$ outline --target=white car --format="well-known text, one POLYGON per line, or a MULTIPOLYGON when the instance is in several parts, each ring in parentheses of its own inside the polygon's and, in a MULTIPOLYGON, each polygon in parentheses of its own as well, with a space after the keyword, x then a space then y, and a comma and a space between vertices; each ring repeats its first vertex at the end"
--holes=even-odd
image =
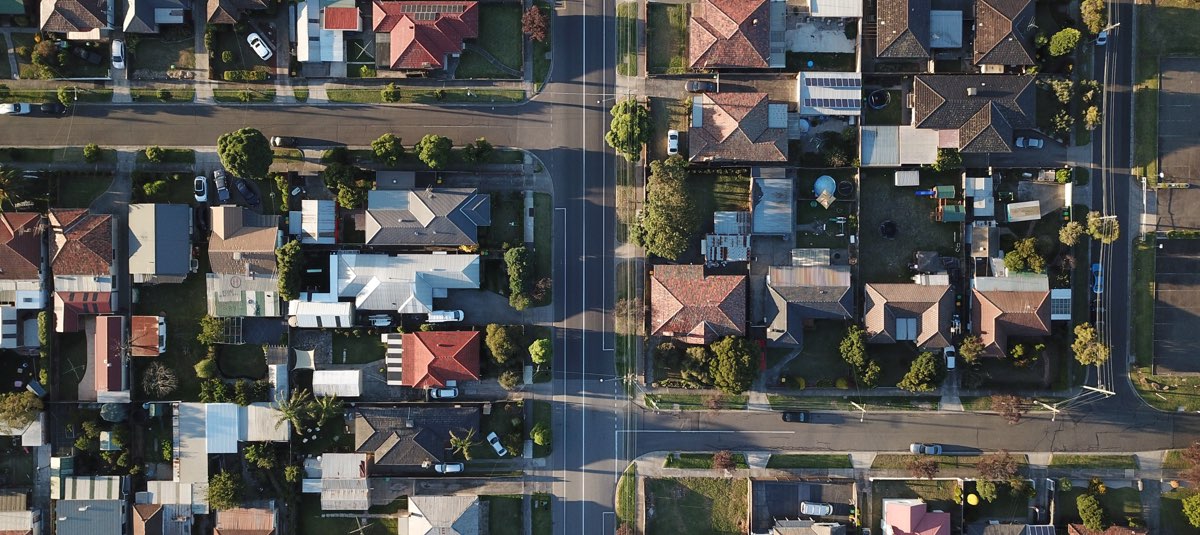
POLYGON ((434 323, 459 322, 464 319, 464 314, 462 310, 455 310, 439 311, 435 310, 430 312, 427 317, 427 323, 434 323))
POLYGON ((28 103, 13 103, 9 104, 0 104, 0 114, 15 115, 24 115, 30 113, 32 105, 28 103))
POLYGON ((452 399, 458 397, 460 391, 455 387, 449 387, 445 388, 439 388, 431 389, 429 392, 430 397, 434 399, 452 399))
POLYGON ((256 32, 252 32, 247 37, 247 42, 250 46, 261 59, 265 61, 270 59, 273 55, 270 49, 262 39, 256 32))
POLYGON ((944 355, 946 362, 946 369, 951 370, 955 369, 956 365, 956 350, 953 346, 949 346, 944 349, 944 355))
POLYGON ((509 451, 501 444, 500 440, 495 432, 490 432, 486 437, 487 442, 491 445, 499 457, 506 457, 509 455, 509 451))
POLYGON ((1042 149, 1044 146, 1044 140, 1037 138, 1032 138, 1018 137, 1016 141, 1016 148, 1042 149))
POLYGON ((464 463, 439 463, 434 466, 435 472, 443 474, 456 473, 460 473, 464 471, 465 467, 464 463))
POLYGON ((676 130, 669 130, 667 136, 667 151, 669 155, 674 155, 679 153, 679 132, 676 130))
POLYGON ((112 53, 111 64, 113 69, 121 70, 125 69, 125 45, 123 41, 124 40, 116 39, 112 41, 112 53))
POLYGON ((197 203, 207 203, 207 178, 204 176, 196 176, 194 179, 194 197, 197 203))
POLYGON ((1106 45, 1108 38, 1108 31, 1104 30, 1099 33, 1095 41, 1096 46, 1102 46, 1106 45))
POLYGON ((916 454, 935 455, 941 455, 943 450, 941 445, 939 444, 912 443, 910 446, 910 453, 916 454))

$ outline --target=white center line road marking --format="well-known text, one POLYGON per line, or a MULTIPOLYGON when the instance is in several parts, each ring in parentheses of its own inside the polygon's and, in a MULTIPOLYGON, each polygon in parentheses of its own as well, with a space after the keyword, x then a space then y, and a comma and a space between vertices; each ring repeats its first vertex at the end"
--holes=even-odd
MULTIPOLYGON (((587 212, 587 159, 588 149, 587 126, 587 104, 590 98, 587 75, 587 0, 582 2, 581 17, 582 30, 581 65, 583 67, 581 79, 583 98, 580 104, 581 124, 581 185, 580 206, 582 223, 581 227, 580 284, 581 299, 580 308, 580 371, 585 373, 586 341, 587 329, 586 276, 587 212)), ((580 467, 585 466, 587 438, 586 406, 587 398, 586 382, 581 373, 580 390, 582 401, 580 416, 581 435, 580 448, 580 467)), ((581 529, 578 533, 583 534, 587 533, 586 508, 586 477, 581 476, 579 481, 580 493, 580 501, 579 506, 581 529)))
POLYGON ((748 434, 796 434, 796 431, 766 431, 744 430, 697 430, 693 431, 683 430, 640 430, 632 429, 630 430, 618 430, 617 433, 645 434, 654 433, 689 434, 714 434, 725 433, 748 434))

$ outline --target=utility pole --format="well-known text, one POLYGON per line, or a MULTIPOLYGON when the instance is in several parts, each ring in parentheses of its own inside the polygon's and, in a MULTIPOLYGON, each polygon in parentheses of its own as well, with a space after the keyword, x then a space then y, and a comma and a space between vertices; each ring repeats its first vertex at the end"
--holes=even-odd
POLYGON ((866 411, 865 406, 859 404, 853 401, 848 402, 856 408, 860 410, 860 424, 865 420, 865 415, 866 411))
POLYGON ((1056 406, 1052 406, 1038 400, 1034 400, 1034 403, 1040 405, 1044 408, 1051 411, 1053 413, 1052 418, 1052 422, 1056 420, 1057 415, 1061 412, 1056 406))

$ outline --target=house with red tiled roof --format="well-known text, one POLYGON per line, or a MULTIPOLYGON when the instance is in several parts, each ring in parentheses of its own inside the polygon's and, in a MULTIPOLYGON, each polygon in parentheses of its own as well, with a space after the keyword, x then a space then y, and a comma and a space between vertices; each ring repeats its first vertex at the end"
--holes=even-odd
POLYGON ((110 215, 91 214, 82 209, 53 209, 48 215, 51 233, 49 248, 51 271, 54 277, 54 301, 57 332, 76 332, 81 328, 80 316, 110 313, 112 309, 112 291, 114 263, 114 226, 110 215))
POLYGON ((125 317, 113 315, 103 315, 96 318, 92 341, 93 357, 92 361, 95 383, 96 401, 105 402, 129 402, 130 398, 127 381, 126 370, 125 317))
POLYGON ((374 0, 372 4, 373 30, 376 35, 376 60, 379 67, 400 70, 433 70, 445 68, 450 57, 457 56, 464 49, 463 40, 477 38, 479 34, 479 9, 476 1, 455 1, 443 2, 374 0))
MULTIPOLYGON (((701 0, 692 4, 689 25, 689 66, 696 70, 719 69, 763 69, 783 66, 783 52, 773 58, 771 37, 773 1, 765 0, 701 0)), ((780 12, 778 18, 784 18, 780 12)))
POLYGON ((782 103, 770 103, 767 93, 706 93, 693 98, 692 123, 689 130, 689 160, 696 163, 745 162, 783 162, 788 160, 787 119, 787 105, 782 103))
POLYGON ((1008 340, 1009 336, 1032 337, 1048 336, 1051 331, 1051 294, 1048 290, 1042 291, 1024 291, 982 290, 977 287, 972 289, 973 302, 971 308, 972 325, 975 334, 979 336, 984 348, 983 355, 1004 358, 1008 353, 1009 347, 1008 340))
POLYGON ((10 212, 0 214, 0 324, 4 325, 0 332, 0 348, 11 349, 37 346, 36 331, 36 315, 45 305, 42 295, 44 283, 42 269, 43 219, 41 214, 33 213, 10 212))
POLYGON ((883 516, 881 520, 881 530, 884 535, 951 535, 951 517, 949 513, 937 511, 933 512, 928 511, 927 504, 919 499, 883 499, 883 516))
POLYGON ((445 387, 452 381, 479 381, 481 333, 477 331, 431 331, 404 334, 402 339, 403 361, 400 385, 428 389, 445 387))
POLYGON ((220 510, 215 513, 215 526, 212 531, 213 535, 275 535, 278 515, 274 502, 270 502, 266 508, 237 508, 220 510))
POLYGON ((650 318, 650 335, 669 337, 691 344, 707 344, 726 336, 740 336, 746 333, 747 301, 747 277, 743 275, 706 275, 702 265, 660 265, 653 268, 650 284, 651 311, 650 318))

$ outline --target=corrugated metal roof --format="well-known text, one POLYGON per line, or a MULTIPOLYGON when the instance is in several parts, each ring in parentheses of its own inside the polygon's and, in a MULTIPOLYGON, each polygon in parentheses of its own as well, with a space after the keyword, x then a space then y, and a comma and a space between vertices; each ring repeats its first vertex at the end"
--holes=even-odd
POLYGON ((972 287, 983 292, 1000 291, 1041 292, 1050 291, 1048 276, 1044 274, 1018 274, 1005 277, 977 277, 972 280, 972 287))
POLYGON ((282 412, 267 403, 258 402, 240 408, 239 417, 239 430, 238 439, 242 441, 257 442, 288 442, 290 434, 290 423, 282 419, 282 412))
POLYGON ((714 213, 714 233, 731 235, 736 234, 749 234, 750 230, 750 213, 743 211, 718 211, 714 213))
POLYGON ((320 465, 323 479, 355 479, 367 477, 368 463, 367 455, 363 453, 326 453, 321 456, 320 465))
POLYGON ((339 298, 354 298, 357 310, 391 310, 403 313, 427 313, 433 310, 433 297, 444 295, 448 289, 478 289, 480 284, 480 255, 444 254, 407 254, 393 256, 350 252, 330 254, 330 267, 331 287, 336 287, 336 295, 322 294, 312 297, 317 300, 335 301, 339 298))
POLYGON ((294 300, 289 302, 289 322, 293 327, 308 328, 348 327, 353 326, 353 318, 354 304, 349 302, 315 302, 294 300))
POLYGON ((4 511, 0 512, 0 532, 11 530, 16 531, 32 529, 35 512, 27 510, 15 510, 13 511, 4 511))
POLYGON ((290 392, 288 364, 273 364, 268 367, 268 375, 271 385, 268 396, 271 401, 281 401, 288 398, 290 392))
POLYGON ((169 505, 179 505, 189 507, 192 514, 207 514, 209 510, 207 502, 207 483, 184 483, 173 481, 153 481, 147 481, 147 491, 138 493, 139 503, 145 503, 169 505))
POLYGON ((920 178, 920 173, 916 170, 908 170, 906 171, 896 171, 894 177, 894 186, 919 186, 920 178))
POLYGON ((110 500, 119 498, 122 485, 122 476, 69 476, 59 478, 57 496, 52 491, 52 498, 63 500, 110 500))
POLYGON ((129 272, 133 275, 166 275, 185 276, 189 273, 190 251, 191 208, 185 204, 130 204, 129 209, 129 272))
POLYGON ((864 125, 861 129, 860 160, 863 167, 893 167, 899 165, 898 132, 898 126, 868 126, 864 125))
POLYGON ((208 461, 206 449, 206 414, 205 405, 200 403, 179 403, 177 407, 177 415, 175 432, 177 439, 174 461, 176 472, 176 477, 180 482, 189 483, 208 483, 208 461))
POLYGON ((57 502, 54 522, 56 533, 60 535, 116 535, 125 533, 125 501, 116 499, 98 500, 78 500, 68 499, 57 502))
MULTIPOLYGON (((863 15, 863 2, 852 0, 809 0, 810 15, 814 17, 837 18, 861 18, 863 15)), ((845 24, 856 24, 856 21, 846 21, 845 24)))
POLYGON ((320 200, 306 199, 302 201, 301 230, 300 239, 303 244, 335 244, 336 208, 333 200, 320 200))
POLYGON ((239 406, 231 403, 210 403, 205 406, 206 420, 205 430, 206 436, 206 450, 207 454, 226 453, 237 453, 237 443, 239 435, 239 406))
POLYGON ((362 382, 362 370, 316 370, 313 375, 313 394, 319 396, 336 396, 344 398, 361 396, 362 382))
POLYGON ((323 510, 367 510, 370 506, 370 492, 368 480, 363 478, 361 479, 322 479, 321 484, 321 506, 323 510))
POLYGON ((751 198, 752 202, 752 233, 760 235, 790 235, 794 232, 793 207, 793 193, 794 185, 792 179, 782 177, 783 173, 776 173, 769 169, 756 169, 758 175, 752 182, 751 198), (767 174, 777 175, 768 179, 767 174))

